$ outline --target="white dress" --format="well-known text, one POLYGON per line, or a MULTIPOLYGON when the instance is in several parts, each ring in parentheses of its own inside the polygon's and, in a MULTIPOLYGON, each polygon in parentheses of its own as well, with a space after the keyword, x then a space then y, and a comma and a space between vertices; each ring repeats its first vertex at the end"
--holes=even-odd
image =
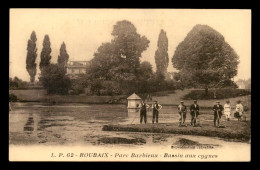
POLYGON ((224 113, 226 117, 226 118, 230 118, 231 112, 231 108, 230 104, 227 104, 227 102, 224 106, 224 113))

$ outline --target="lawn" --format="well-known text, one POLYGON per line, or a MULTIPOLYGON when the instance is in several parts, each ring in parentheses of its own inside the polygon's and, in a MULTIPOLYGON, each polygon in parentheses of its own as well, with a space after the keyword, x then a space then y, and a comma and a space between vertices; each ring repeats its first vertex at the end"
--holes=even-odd
POLYGON ((107 125, 103 126, 103 131, 116 131, 139 132, 162 133, 175 134, 190 135, 203 136, 212 137, 216 137, 229 141, 250 142, 251 134, 251 125, 250 121, 243 122, 239 122, 234 120, 232 121, 226 122, 221 124, 226 127, 224 128, 218 128, 213 126, 213 121, 201 122, 201 127, 194 127, 190 125, 186 127, 178 127, 178 123, 168 123, 150 124, 152 123, 144 124, 138 124, 118 125, 107 125))
MULTIPOLYGON (((182 90, 176 90, 174 94, 169 94, 166 96, 153 96, 153 100, 157 100, 160 104, 165 105, 169 105, 176 106, 180 104, 180 101, 184 101, 185 106, 189 106, 194 103, 192 99, 186 100, 182 97, 188 94, 193 90, 189 89, 182 90)), ((233 98, 223 99, 218 99, 223 106, 227 100, 229 100, 232 108, 235 108, 235 106, 238 100, 240 100, 244 106, 246 106, 250 111, 251 107, 251 95, 245 95, 247 96, 231 97, 233 98)), ((196 100, 198 101, 198 105, 205 108, 212 108, 216 103, 217 99, 212 99, 208 100, 196 100)))
POLYGON ((222 88, 224 89, 220 89, 212 90, 214 89, 208 90, 208 94, 206 94, 204 89, 193 90, 189 93, 183 96, 182 99, 189 100, 201 100, 218 99, 224 99, 238 97, 242 96, 251 95, 251 91, 247 89, 242 89, 226 88, 222 88), (215 92, 215 96, 214 94, 215 92))
POLYGON ((187 127, 178 127, 178 121, 179 117, 177 111, 177 110, 174 106, 170 106, 168 110, 164 110, 168 107, 165 107, 160 111, 159 116, 159 124, 152 124, 151 121, 152 117, 151 112, 147 112, 147 124, 139 124, 139 116, 137 116, 136 120, 133 124, 131 120, 130 122, 125 124, 110 124, 103 126, 103 131, 118 131, 139 132, 162 133, 174 134, 191 135, 213 137, 217 137, 226 140, 230 141, 234 141, 249 142, 251 135, 251 110, 244 112, 244 116, 246 117, 246 121, 244 120, 240 122, 234 116, 234 109, 232 112, 230 121, 226 120, 223 114, 220 120, 220 125, 226 128, 220 128, 214 127, 213 119, 214 115, 212 109, 205 108, 200 110, 199 120, 201 127, 194 127, 190 125, 191 117, 189 112, 187 112, 185 125, 186 123, 187 127))

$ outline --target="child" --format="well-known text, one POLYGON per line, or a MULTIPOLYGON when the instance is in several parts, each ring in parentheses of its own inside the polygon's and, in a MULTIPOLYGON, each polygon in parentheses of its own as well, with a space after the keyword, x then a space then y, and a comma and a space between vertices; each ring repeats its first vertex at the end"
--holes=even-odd
POLYGON ((227 121, 229 121, 230 120, 231 110, 230 102, 228 101, 226 101, 226 104, 224 106, 224 113, 226 117, 227 121))
POLYGON ((243 111, 243 104, 242 106, 240 99, 237 103, 236 107, 236 111, 234 115, 238 120, 239 121, 241 121, 241 117, 242 117, 244 109, 243 111))

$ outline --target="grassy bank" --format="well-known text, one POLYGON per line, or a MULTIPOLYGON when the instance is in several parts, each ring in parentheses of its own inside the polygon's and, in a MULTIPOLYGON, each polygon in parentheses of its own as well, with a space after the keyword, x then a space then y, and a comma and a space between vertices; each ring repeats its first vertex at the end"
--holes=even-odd
MULTIPOLYGON (((157 100, 160 103, 164 105, 170 105, 175 106, 179 105, 181 100, 183 100, 186 106, 191 106, 189 105, 193 104, 193 100, 189 99, 190 100, 184 100, 183 97, 184 96, 188 94, 193 90, 190 89, 187 89, 183 90, 176 90, 174 94, 168 94, 168 96, 153 96, 153 100, 157 100)), ((247 106, 250 110, 251 108, 251 95, 245 95, 247 96, 243 96, 228 98, 229 102, 230 100, 231 107, 233 107, 234 108, 237 103, 238 100, 240 100, 244 106, 247 106)), ((216 99, 211 99, 209 100, 198 100, 198 103, 201 107, 206 108, 212 108, 215 103, 216 103, 216 99)), ((227 99, 218 99, 222 105, 224 105, 227 99)))
POLYGON ((146 124, 139 124, 117 125, 107 125, 103 126, 102 130, 105 131, 117 131, 138 132, 163 133, 175 134, 190 135, 203 136, 212 137, 216 137, 221 138, 225 140, 232 141, 249 142, 250 140, 251 133, 250 128, 251 130, 251 125, 250 121, 244 122, 239 122, 234 120, 234 121, 225 122, 225 128, 217 128, 213 126, 213 122, 205 122, 201 123, 201 127, 193 127, 189 125, 186 127, 178 127, 178 123, 168 123, 150 124, 152 123, 146 124))
POLYGON ((97 104, 101 104, 126 103, 126 96, 89 96, 69 95, 63 95, 65 96, 59 95, 48 95, 46 91, 46 90, 33 89, 31 90, 9 90, 9 94, 12 94, 18 97, 18 101, 23 102, 34 102, 53 103, 80 103, 97 104))
POLYGON ((208 93, 206 94, 204 89, 201 89, 193 90, 189 93, 185 95, 184 95, 182 99, 187 100, 202 100, 217 99, 222 99, 233 98, 242 96, 251 95, 251 91, 248 89, 240 89, 228 88, 224 88, 222 89, 218 89, 214 90, 212 89, 208 90, 208 93), (215 92, 215 96, 214 94, 215 92))

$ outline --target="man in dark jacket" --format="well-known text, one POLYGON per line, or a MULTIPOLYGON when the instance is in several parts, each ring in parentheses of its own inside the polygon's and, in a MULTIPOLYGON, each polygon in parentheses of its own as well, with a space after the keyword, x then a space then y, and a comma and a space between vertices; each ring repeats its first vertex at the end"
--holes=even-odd
POLYGON ((158 123, 158 120, 159 110, 163 107, 159 104, 158 103, 156 100, 155 102, 152 106, 153 110, 153 114, 152 123, 153 123, 153 125, 156 118, 156 123, 158 123))
POLYGON ((149 108, 149 104, 148 106, 143 100, 142 103, 140 105, 140 123, 142 124, 143 118, 144 120, 145 125, 147 121, 147 108, 149 108))
POLYGON ((214 116, 214 125, 216 128, 216 122, 218 124, 217 127, 219 127, 220 120, 222 115, 223 107, 218 100, 216 103, 217 104, 213 106, 214 116))
POLYGON ((193 103, 190 107, 191 121, 191 123, 190 124, 194 126, 196 125, 198 116, 199 116, 199 105, 197 104, 197 100, 194 100, 194 105, 193 103))

